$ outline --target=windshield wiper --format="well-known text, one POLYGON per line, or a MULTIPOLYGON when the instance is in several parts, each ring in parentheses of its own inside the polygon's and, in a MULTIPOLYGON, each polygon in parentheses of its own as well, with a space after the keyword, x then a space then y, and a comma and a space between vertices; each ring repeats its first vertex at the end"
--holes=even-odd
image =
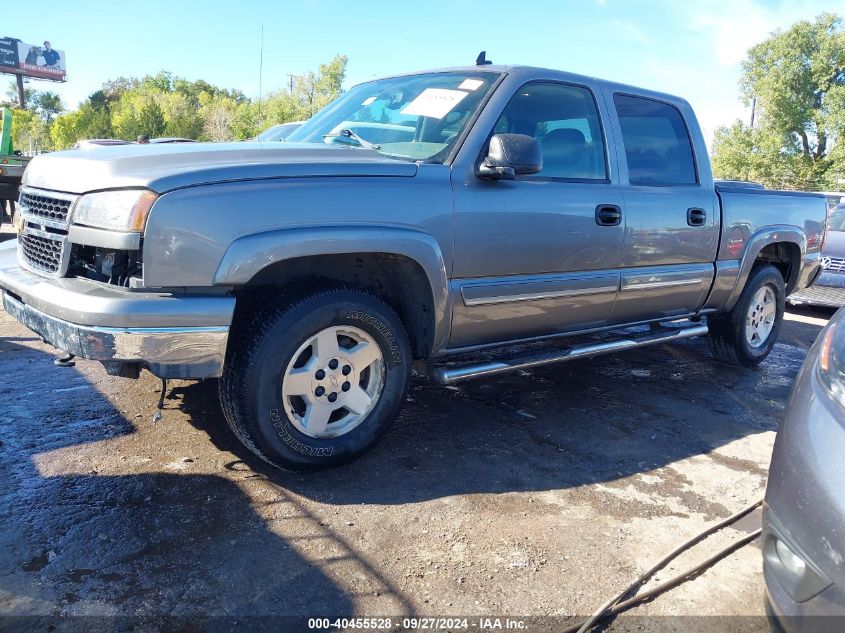
POLYGON ((370 142, 349 128, 345 128, 333 133, 323 134, 323 139, 340 137, 349 138, 356 141, 360 146, 369 149, 373 149, 377 150, 381 148, 381 146, 370 142))

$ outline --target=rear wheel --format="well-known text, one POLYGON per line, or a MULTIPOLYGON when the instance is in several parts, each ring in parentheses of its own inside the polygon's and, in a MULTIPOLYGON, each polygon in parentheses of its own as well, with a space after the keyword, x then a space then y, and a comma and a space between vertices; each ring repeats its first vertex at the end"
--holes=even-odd
POLYGON ((346 287, 332 287, 294 300, 288 299, 258 314, 234 332, 220 385, 220 400, 229 426, 247 447, 272 465, 295 470, 321 468, 348 461, 370 449, 387 429, 404 402, 411 362, 410 347, 404 328, 395 313, 378 298, 362 290, 346 287))
POLYGON ((745 366, 755 366, 764 360, 772 350, 777 340, 783 319, 785 300, 785 290, 783 277, 778 269, 771 265, 758 265, 753 268, 739 299, 731 312, 708 317, 710 349, 718 360, 731 364, 745 366))

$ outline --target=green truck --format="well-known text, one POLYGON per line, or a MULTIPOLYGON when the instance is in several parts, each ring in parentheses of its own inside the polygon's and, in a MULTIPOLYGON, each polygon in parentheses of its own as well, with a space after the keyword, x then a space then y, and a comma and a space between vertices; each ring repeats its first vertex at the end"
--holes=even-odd
POLYGON ((0 221, 5 221, 8 213, 8 219, 13 222, 16 202, 19 195, 19 189, 24 171, 30 158, 22 156, 21 151, 15 151, 12 146, 11 130, 12 122, 12 111, 8 108, 2 108, 0 119, 0 221))

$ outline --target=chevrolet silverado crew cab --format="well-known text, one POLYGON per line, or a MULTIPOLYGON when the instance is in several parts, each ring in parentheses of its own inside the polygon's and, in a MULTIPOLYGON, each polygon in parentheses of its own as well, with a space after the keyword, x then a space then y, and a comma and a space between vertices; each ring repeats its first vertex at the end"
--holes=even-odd
POLYGON ((384 433, 404 402, 412 362, 421 359, 441 383, 707 333, 717 360, 753 367, 769 354, 779 334, 786 295, 810 285, 817 275, 825 224, 825 199, 817 196, 714 183, 703 137, 689 103, 674 96, 541 68, 480 65, 384 78, 353 87, 280 143, 132 145, 40 155, 27 168, 20 197, 19 237, 0 251, 0 284, 6 311, 57 348, 103 363, 111 374, 136 378, 142 366, 162 379, 218 378, 222 411, 235 434, 250 449, 273 465, 300 470, 335 464, 362 454, 384 433), (598 343, 576 343, 563 349, 477 360, 471 354, 490 348, 595 332, 610 333, 598 343))

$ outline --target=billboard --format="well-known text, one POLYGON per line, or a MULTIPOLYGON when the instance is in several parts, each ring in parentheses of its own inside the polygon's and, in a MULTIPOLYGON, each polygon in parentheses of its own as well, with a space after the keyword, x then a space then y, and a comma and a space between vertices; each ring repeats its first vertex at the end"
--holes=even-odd
POLYGON ((0 73, 12 73, 37 78, 64 81, 66 73, 65 51, 54 49, 50 42, 46 40, 39 45, 35 45, 23 42, 17 38, 1 37, 0 42, 0 73))

